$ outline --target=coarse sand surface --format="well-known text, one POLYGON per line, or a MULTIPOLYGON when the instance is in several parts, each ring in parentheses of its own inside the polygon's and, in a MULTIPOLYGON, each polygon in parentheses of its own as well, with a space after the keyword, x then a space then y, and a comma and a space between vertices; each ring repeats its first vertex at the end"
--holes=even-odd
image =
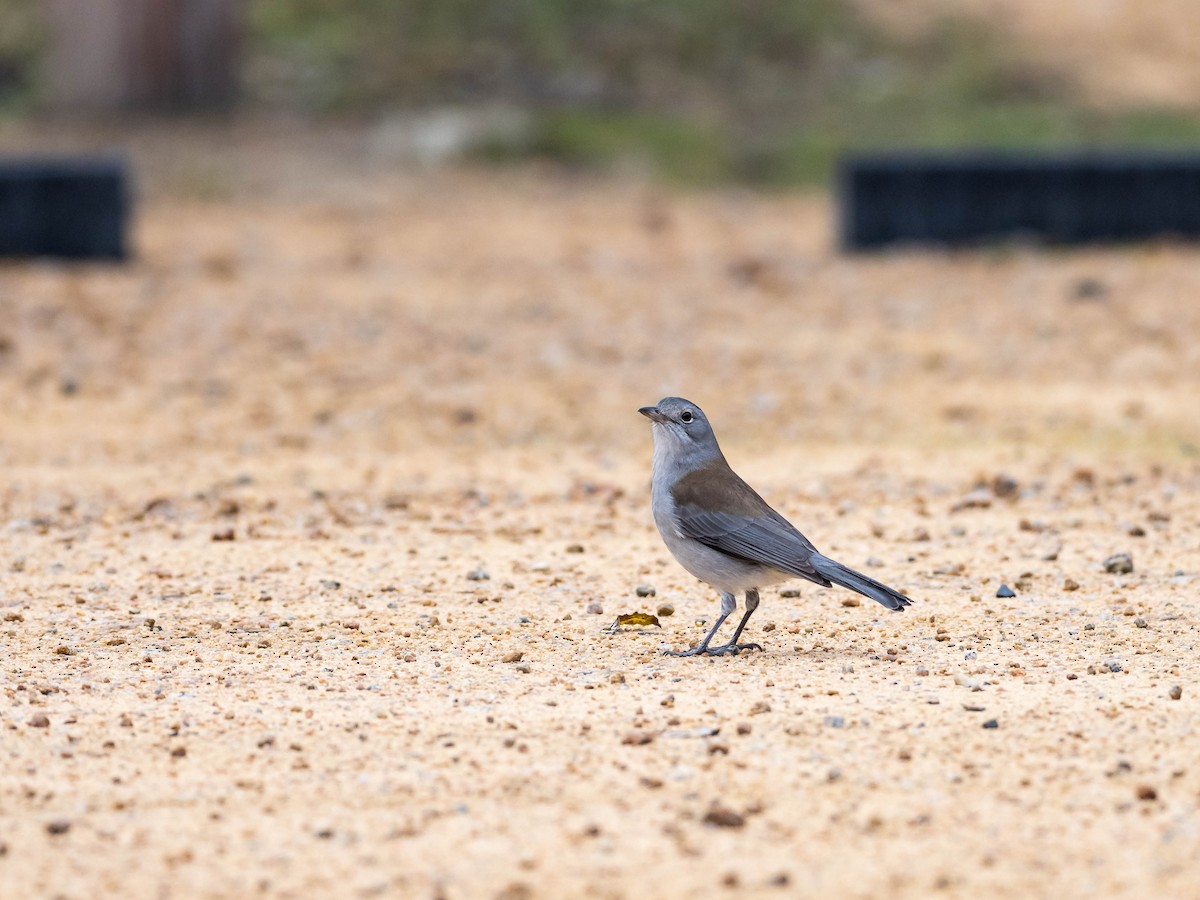
MULTIPOLYGON (((85 898, 290 897, 1200 897, 1200 634, 1200 248, 1172 243, 1068 251, 1013 245, 968 252, 904 251, 857 257, 838 253, 828 196, 673 192, 631 175, 591 180, 541 168, 422 172, 383 157, 354 129, 330 136, 290 125, 131 132, 139 183, 136 258, 126 267, 4 262, 0 282, 0 896, 85 898), (663 657, 698 640, 719 599, 668 558, 649 513, 650 432, 636 407, 679 393, 704 406, 734 467, 827 554, 909 593, 915 606, 898 615, 850 592, 798 582, 767 590, 746 635, 765 650, 711 660, 663 657), (662 625, 606 630, 620 613, 655 613, 662 625)), ((0 149, 30 146, 45 135, 2 133, 0 149)), ((97 146, 101 137, 54 135, 62 146, 97 146)))

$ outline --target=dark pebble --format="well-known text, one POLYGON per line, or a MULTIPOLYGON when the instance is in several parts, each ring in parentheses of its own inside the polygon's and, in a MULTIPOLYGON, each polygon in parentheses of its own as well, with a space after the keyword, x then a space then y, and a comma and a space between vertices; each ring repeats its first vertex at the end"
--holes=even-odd
POLYGON ((1071 299, 1078 301, 1102 301, 1108 298, 1109 287, 1102 281, 1093 277, 1083 277, 1074 283, 1070 291, 1071 299))
POLYGON ((744 816, 718 802, 714 802, 704 816, 703 821, 706 824, 724 828, 741 828, 745 823, 744 816))
POLYGON ((1129 553, 1118 553, 1109 557, 1104 560, 1104 567, 1106 572, 1116 574, 1130 574, 1134 569, 1132 558, 1129 553))
POLYGON ((656 596, 656 589, 651 585, 645 584, 641 584, 635 587, 635 592, 638 597, 651 597, 656 596))
POLYGON ((843 728, 845 723, 844 717, 838 716, 826 716, 824 721, 827 726, 833 728, 843 728))
POLYGON ((471 571, 466 576, 468 580, 477 581, 490 580, 490 575, 486 570, 481 567, 471 571))
POLYGON ((1173 700, 1179 700, 1182 696, 1182 688, 1178 685, 1174 685, 1169 689, 1168 696, 1173 700))
POLYGON ((998 598, 1011 598, 1016 596, 1016 594, 1011 587, 1006 584, 1002 584, 997 590, 995 596, 998 598))
POLYGON ((50 723, 48 717, 42 713, 37 713, 30 718, 28 724, 34 728, 47 728, 50 723))
POLYGON ((61 835, 66 833, 70 830, 71 822, 64 820, 54 820, 46 824, 46 831, 51 835, 61 835))
POLYGON ((989 719, 982 724, 982 727, 986 729, 997 729, 999 726, 998 719, 989 719))

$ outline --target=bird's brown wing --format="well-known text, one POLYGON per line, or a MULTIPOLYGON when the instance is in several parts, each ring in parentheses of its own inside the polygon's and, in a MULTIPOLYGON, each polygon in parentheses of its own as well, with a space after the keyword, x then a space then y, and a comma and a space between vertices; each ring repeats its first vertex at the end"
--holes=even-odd
POLYGON ((767 566, 828 587, 832 583, 814 568, 810 561, 816 550, 804 536, 784 519, 768 507, 769 515, 750 516, 705 510, 691 504, 676 506, 677 522, 680 533, 713 548, 747 561, 767 566))
POLYGON ((818 552, 807 539, 742 480, 722 458, 681 478, 671 489, 680 533, 713 548, 748 561, 770 567, 829 587, 831 582, 815 570, 809 559, 818 552))

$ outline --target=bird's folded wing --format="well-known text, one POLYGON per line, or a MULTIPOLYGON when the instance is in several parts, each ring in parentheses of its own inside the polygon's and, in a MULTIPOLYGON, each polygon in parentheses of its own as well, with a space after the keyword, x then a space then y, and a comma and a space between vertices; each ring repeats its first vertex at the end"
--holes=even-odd
POLYGON ((682 504, 676 508, 678 528, 682 534, 713 548, 754 563, 771 567, 828 587, 831 583, 812 566, 810 559, 816 549, 800 532, 778 514, 763 516, 750 516, 704 510, 693 504, 682 504))

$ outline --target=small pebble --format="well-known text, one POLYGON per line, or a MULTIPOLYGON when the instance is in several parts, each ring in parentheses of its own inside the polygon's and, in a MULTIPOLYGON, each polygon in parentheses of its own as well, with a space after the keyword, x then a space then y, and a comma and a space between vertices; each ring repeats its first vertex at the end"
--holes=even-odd
POLYGON ((42 713, 37 713, 30 718, 28 724, 34 728, 47 728, 50 723, 48 717, 42 713))
POLYGON ((992 492, 999 498, 1012 500, 1018 497, 1020 490, 1019 482, 1011 476, 1004 473, 999 473, 993 477, 991 485, 992 492))
POLYGON ((1149 627, 1147 621, 1143 618, 1139 617, 1134 619, 1134 623, 1135 627, 1144 629, 1149 627))
POLYGON ((52 835, 61 835, 67 833, 70 829, 71 825, 69 821, 59 819, 47 823, 46 828, 47 832, 52 835))
POLYGON ((844 607, 857 607, 861 606, 861 602, 859 598, 855 596, 853 596, 842 599, 841 604, 844 607))
POLYGON ((725 806, 718 801, 714 801, 704 816, 703 821, 706 824, 724 828, 741 828, 745 823, 744 816, 725 806))
POLYGON ((1141 801, 1153 801, 1157 799, 1157 791, 1151 786, 1142 784, 1138 786, 1136 790, 1137 799, 1141 801))
POLYGON ((983 690, 983 686, 977 681, 961 673, 954 674, 954 681, 956 685, 962 686, 967 688, 973 692, 979 692, 983 690))
POLYGON ((172 749, 170 755, 175 758, 181 758, 186 756, 187 752, 186 747, 181 746, 177 746, 172 749))
POLYGON ((771 705, 765 701, 760 700, 755 702, 749 711, 749 715, 757 715, 767 713, 771 711, 771 705))
POLYGON ((995 596, 998 598, 1011 598, 1016 596, 1016 594, 1011 587, 1006 584, 1001 584, 997 590, 995 596))
POLYGON ((1182 688, 1178 685, 1174 685, 1169 689, 1168 696, 1173 700, 1179 700, 1182 696, 1182 688))
POLYGON ((502 661, 506 663, 516 663, 521 661, 523 657, 523 651, 512 651, 504 655, 502 661))
POLYGON ((490 575, 485 568, 480 567, 467 573, 467 579, 474 581, 484 581, 490 579, 490 575))
POLYGON ((654 734, 644 731, 631 731, 624 736, 621 744, 635 746, 640 746, 648 744, 654 740, 654 734))
POLYGON ((1095 277, 1082 277, 1076 281, 1070 290, 1070 299, 1078 301, 1090 301, 1097 302, 1106 300, 1109 294, 1109 288, 1106 283, 1095 277))
POLYGON ((751 734, 752 730, 752 724, 743 721, 736 726, 737 735, 744 736, 751 734))
POLYGON ((977 659, 977 652, 973 650, 969 650, 964 653, 964 660, 973 660, 977 659))
POLYGON ((585 552, 583 545, 576 543, 566 546, 566 553, 581 554, 585 552))
POLYGON ((603 608, 601 603, 592 601, 586 608, 586 613, 594 615, 599 615, 603 614, 603 608))
POLYGON ((998 729, 999 724, 997 719, 989 719, 983 723, 982 727, 986 729, 998 729))
POLYGON ((1106 572, 1116 574, 1130 574, 1134 569, 1132 558, 1129 553, 1118 553, 1109 557, 1104 560, 1104 567, 1106 572))
POLYGON ((656 612, 659 617, 668 617, 674 614, 675 610, 674 606, 669 603, 661 603, 656 607, 656 612))
POLYGON ((918 666, 915 671, 915 674, 919 677, 925 677, 929 675, 929 668, 922 666, 918 666))
POLYGON ((802 594, 801 590, 796 588, 790 588, 788 589, 784 589, 780 591, 780 597, 789 599, 800 598, 802 594))
POLYGON ((829 727, 839 729, 844 727, 845 721, 843 717, 839 716, 826 716, 824 720, 825 724, 829 727))
POLYGON ((652 597, 656 595, 656 590, 652 585, 646 584, 640 584, 635 587, 635 592, 638 597, 652 597))
POLYGON ((1071 592, 1078 590, 1080 586, 1074 579, 1066 578, 1063 583, 1062 588, 1064 591, 1071 592))

